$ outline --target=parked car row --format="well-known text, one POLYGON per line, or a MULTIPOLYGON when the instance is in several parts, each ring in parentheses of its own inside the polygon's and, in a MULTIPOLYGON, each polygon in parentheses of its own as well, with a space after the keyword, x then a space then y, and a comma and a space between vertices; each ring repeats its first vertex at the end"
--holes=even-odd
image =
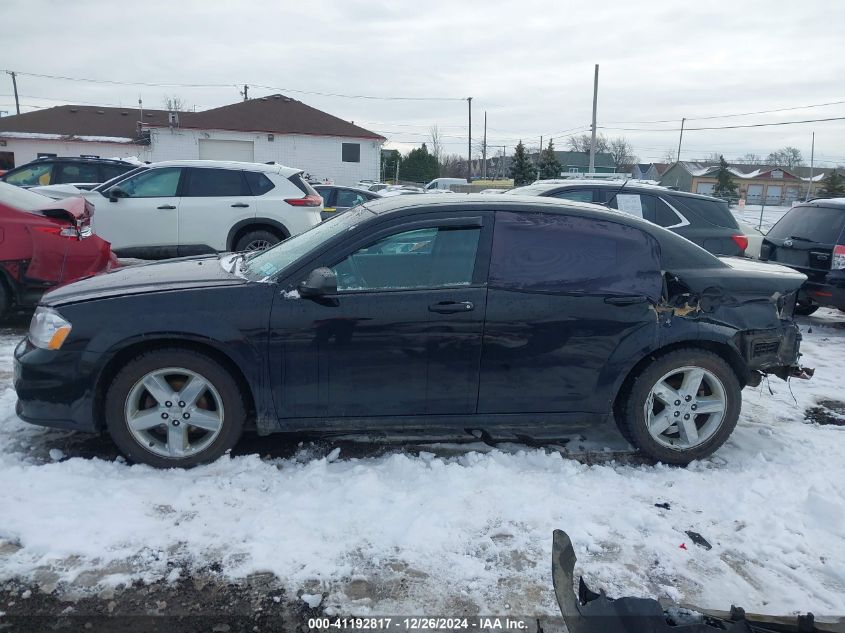
POLYGON ((29 335, 14 351, 18 416, 31 423, 94 432, 106 429, 128 459, 160 467, 191 466, 213 460, 232 447, 246 427, 264 434, 275 432, 344 433, 370 431, 454 436, 468 429, 498 437, 561 438, 575 427, 615 419, 625 437, 649 458, 682 465, 712 453, 730 437, 740 411, 742 387, 759 384, 763 374, 797 375, 800 335, 792 317, 797 292, 806 277, 788 268, 736 258, 719 258, 653 222, 596 206, 535 196, 413 195, 373 199, 267 250, 250 254, 208 255, 118 269, 51 291, 36 310, 29 335))

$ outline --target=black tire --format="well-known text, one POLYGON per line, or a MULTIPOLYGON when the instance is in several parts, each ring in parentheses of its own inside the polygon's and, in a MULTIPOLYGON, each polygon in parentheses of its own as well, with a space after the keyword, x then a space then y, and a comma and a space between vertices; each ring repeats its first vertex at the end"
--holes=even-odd
POLYGON ((801 303, 797 303, 794 310, 794 315, 804 316, 808 316, 814 313, 818 310, 820 306, 816 304, 801 303))
MULTIPOLYGON (((691 348, 682 348, 658 357, 643 368, 634 379, 625 393, 621 394, 619 405, 616 410, 616 422, 623 436, 641 452, 653 460, 669 464, 684 465, 712 454, 726 441, 736 426, 741 407, 741 386, 733 369, 723 358, 712 352, 691 348), (652 437, 647 427, 645 406, 652 389, 665 374, 683 367, 697 367, 712 373, 723 385, 726 405, 721 423, 708 439, 690 448, 678 448, 665 446, 652 437)), ((700 419, 700 415, 693 414, 693 420, 700 419)))
MULTIPOLYGON (((143 353, 132 359, 116 374, 106 394, 104 410, 107 429, 116 445, 128 460, 160 468, 180 467, 185 468, 214 461, 235 445, 242 433, 246 412, 243 396, 235 380, 227 369, 216 361, 199 352, 172 348, 166 348, 143 353), (163 368, 181 368, 191 371, 205 379, 216 391, 222 401, 223 410, 221 428, 213 441, 204 449, 184 457, 162 456, 145 447, 129 429, 125 411, 127 399, 135 386, 149 373, 163 368)), ((167 433, 164 421, 161 428, 153 430, 157 433, 167 433)))
POLYGON ((6 286, 5 282, 0 278, 0 318, 3 318, 7 316, 8 311, 11 306, 11 294, 6 286))
POLYGON ((277 234, 267 230, 254 230, 246 233, 239 238, 235 245, 235 251, 263 250, 273 246, 282 240, 277 234), (266 243, 268 245, 258 249, 257 245, 266 243))

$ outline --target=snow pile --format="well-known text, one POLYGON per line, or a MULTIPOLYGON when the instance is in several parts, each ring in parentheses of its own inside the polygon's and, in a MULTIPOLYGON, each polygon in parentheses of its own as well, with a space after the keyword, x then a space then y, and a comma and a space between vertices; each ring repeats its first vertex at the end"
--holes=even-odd
MULTIPOLYGON (((593 589, 604 587, 610 595, 661 596, 716 609, 739 603, 748 610, 771 613, 811 610, 820 615, 845 612, 845 427, 805 423, 804 409, 841 397, 841 372, 845 358, 845 318, 824 309, 805 321, 804 363, 818 369, 813 381, 773 382, 746 392, 742 418, 733 438, 714 457, 686 468, 619 464, 585 465, 553 451, 523 448, 438 454, 437 448, 414 455, 399 450, 377 457, 347 459, 336 450, 304 449, 289 459, 262 460, 259 456, 228 457, 191 471, 163 471, 102 459, 83 459, 64 449, 61 462, 50 459, 49 449, 68 434, 29 426, 15 418, 13 390, 0 394, 0 579, 28 576, 50 587, 60 580, 84 586, 168 577, 169 563, 186 570, 218 563, 224 574, 236 578, 260 571, 274 571, 305 603, 322 605, 362 613, 434 613, 469 604, 486 613, 542 613, 556 613, 550 576, 551 530, 565 528, 575 544, 581 571, 593 589), (687 531, 699 533, 713 547, 709 550, 694 543, 687 531)), ((14 341, 0 338, 0 372, 7 376, 14 341)))

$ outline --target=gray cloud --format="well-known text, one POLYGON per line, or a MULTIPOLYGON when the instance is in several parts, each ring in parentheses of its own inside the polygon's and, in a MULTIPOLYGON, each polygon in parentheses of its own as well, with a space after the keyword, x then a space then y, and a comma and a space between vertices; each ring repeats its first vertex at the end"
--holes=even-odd
MULTIPOLYGON (((643 160, 657 160, 677 146, 677 135, 676 124, 616 124, 763 110, 845 99, 838 79, 845 76, 845 57, 838 27, 845 17, 843 3, 767 1, 720 3, 641 2, 637 3, 495 2, 378 2, 361 0, 293 2, 247 0, 235 3, 201 1, 124 3, 88 1, 6 0, 0 8, 4 32, 4 67, 36 73, 155 83, 232 83, 232 88, 167 88, 109 85, 20 77, 19 87, 23 104, 45 106, 65 102, 135 105, 140 95, 147 107, 160 107, 165 94, 175 94, 202 109, 239 100, 237 84, 251 83, 251 97, 272 92, 253 84, 322 92, 381 95, 474 97, 473 137, 480 138, 483 110, 488 111, 489 143, 512 147, 520 137, 536 145, 539 136, 589 126, 593 64, 601 63, 599 125, 649 129, 641 131, 606 130, 607 135, 626 134, 643 160)), ((466 102, 380 102, 288 93, 297 99, 385 134, 396 147, 424 141, 430 124, 438 123, 446 137, 447 151, 466 152, 466 102)), ((686 133, 684 158, 723 152, 728 158, 751 152, 763 155, 788 143, 809 155, 810 131, 815 130, 821 164, 845 163, 845 121, 769 128, 686 133)), ((845 105, 706 122, 713 125, 845 116, 845 105)), ((0 110, 11 110, 11 84, 0 76, 0 110)))

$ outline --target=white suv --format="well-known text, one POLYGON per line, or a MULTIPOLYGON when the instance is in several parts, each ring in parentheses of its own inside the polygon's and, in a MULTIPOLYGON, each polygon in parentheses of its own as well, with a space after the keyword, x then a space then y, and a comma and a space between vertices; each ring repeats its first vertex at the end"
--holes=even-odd
POLYGON ((95 233, 112 243, 112 250, 120 256, 153 259, 226 251, 260 250, 291 236, 302 232, 321 222, 322 198, 302 179, 302 171, 281 165, 201 160, 191 161, 181 160, 155 163, 141 167, 81 194, 95 205, 93 220, 95 233))

